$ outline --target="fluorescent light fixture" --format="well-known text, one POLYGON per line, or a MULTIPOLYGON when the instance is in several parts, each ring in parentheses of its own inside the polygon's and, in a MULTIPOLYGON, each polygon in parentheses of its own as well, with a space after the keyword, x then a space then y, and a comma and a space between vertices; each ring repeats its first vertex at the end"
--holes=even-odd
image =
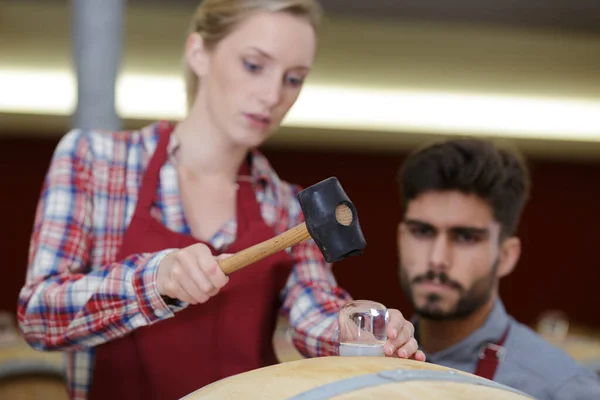
POLYGON ((76 104, 76 87, 74 75, 66 71, 40 71, 21 69, 0 69, 0 112, 27 113, 57 115, 67 115, 73 112, 76 104))
POLYGON ((354 90, 347 88, 307 87, 286 121, 289 125, 331 127, 353 129, 393 130, 397 131, 479 135, 483 134, 510 137, 525 137, 543 139, 562 139, 600 141, 600 101, 591 101, 477 94, 395 90, 394 91, 354 90))
POLYGON ((182 78, 147 75, 122 75, 117 82, 116 101, 117 112, 123 117, 149 119, 178 119, 185 116, 186 108, 186 96, 184 83, 182 78))
MULTIPOLYGON (((582 141, 600 141, 600 101, 457 93, 399 90, 383 91, 343 87, 307 85, 285 120, 283 125, 301 127, 418 132, 426 133, 486 135, 508 137, 546 139, 564 139, 582 141)), ((0 112, 13 112, 69 115, 74 108, 76 97, 75 80, 72 74, 64 71, 29 71, 0 69, 0 112)), ((185 94, 183 81, 180 77, 126 74, 118 80, 116 106, 121 116, 125 118, 158 119, 179 119, 185 115, 185 94)))

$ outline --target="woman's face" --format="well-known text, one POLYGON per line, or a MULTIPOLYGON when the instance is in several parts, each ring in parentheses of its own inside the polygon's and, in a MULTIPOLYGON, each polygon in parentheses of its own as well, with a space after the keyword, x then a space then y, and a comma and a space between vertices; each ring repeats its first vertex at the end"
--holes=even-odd
POLYGON ((188 62, 201 80, 195 107, 205 107, 211 124, 233 144, 250 148, 260 145, 278 126, 298 97, 304 81, 313 63, 316 49, 316 35, 310 23, 304 19, 285 13, 259 13, 251 16, 240 24, 211 50, 200 47, 188 57, 188 62))

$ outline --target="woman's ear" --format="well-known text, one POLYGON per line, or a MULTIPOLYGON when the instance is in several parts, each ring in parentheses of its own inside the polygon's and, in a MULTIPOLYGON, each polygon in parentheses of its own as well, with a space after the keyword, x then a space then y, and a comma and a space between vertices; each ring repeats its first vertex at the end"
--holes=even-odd
POLYGON ((510 274, 514 269, 520 257, 521 251, 521 240, 517 237, 511 237, 504 240, 501 246, 500 253, 499 265, 498 270, 498 277, 501 278, 506 276, 510 274))
POLYGON ((185 56, 188 67, 200 78, 208 73, 209 61, 209 55, 202 37, 199 33, 191 33, 188 37, 186 41, 185 56))

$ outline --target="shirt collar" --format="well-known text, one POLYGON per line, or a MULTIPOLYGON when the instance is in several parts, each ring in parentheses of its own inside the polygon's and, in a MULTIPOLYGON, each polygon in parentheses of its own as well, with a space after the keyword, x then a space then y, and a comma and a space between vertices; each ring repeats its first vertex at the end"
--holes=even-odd
MULTIPOLYGON (((440 361, 445 358, 450 358, 457 361, 462 360, 469 360, 478 355, 482 345, 499 341, 511 320, 505 309, 503 302, 498 298, 495 303, 490 313, 482 326, 460 342, 448 348, 435 353, 426 353, 427 358, 434 362, 440 361)), ((415 328, 415 337, 418 342, 418 323, 419 317, 415 315, 411 320, 415 328)))
MULTIPOLYGON (((274 176, 274 172, 272 167, 264 155, 256 149, 252 149, 249 153, 250 167, 252 182, 272 183, 274 176)), ((162 120, 141 129, 143 143, 145 150, 152 155, 158 142, 159 134, 166 131, 170 134, 176 126, 176 122, 162 120)), ((169 143, 167 148, 168 158, 171 160, 180 145, 176 135, 170 135, 169 143)))

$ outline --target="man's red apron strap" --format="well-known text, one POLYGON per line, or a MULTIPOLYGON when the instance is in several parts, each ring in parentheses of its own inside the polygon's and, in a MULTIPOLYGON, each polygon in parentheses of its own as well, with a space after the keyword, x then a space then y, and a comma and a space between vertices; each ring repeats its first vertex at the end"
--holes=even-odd
POLYGON ((510 328, 510 324, 506 329, 501 339, 496 343, 489 343, 484 347, 482 349, 479 354, 479 360, 476 368, 475 375, 492 380, 493 380, 500 361, 504 356, 505 350, 503 346, 508 336, 510 328))

